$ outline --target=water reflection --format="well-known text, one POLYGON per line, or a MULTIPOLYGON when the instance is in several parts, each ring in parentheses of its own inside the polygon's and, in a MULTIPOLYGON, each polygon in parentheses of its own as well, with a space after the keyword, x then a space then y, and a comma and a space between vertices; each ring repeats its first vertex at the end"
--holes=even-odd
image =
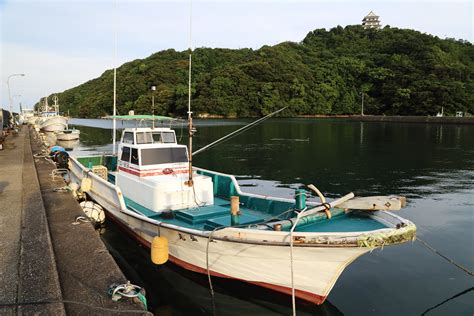
MULTIPOLYGON (((109 223, 104 238, 105 243, 124 273, 131 279, 132 283, 139 284, 147 289, 147 298, 150 309, 156 315, 266 315, 286 315, 291 314, 291 298, 256 286, 232 280, 224 280, 213 277, 214 303, 210 292, 207 276, 190 272, 170 263, 160 266, 152 264, 149 252, 130 238, 126 236, 115 226, 109 223)), ((344 314, 328 301, 319 306, 300 301, 298 305, 298 315, 313 315, 330 316, 342 315, 344 314)))
MULTIPOLYGON (((357 195, 400 194, 409 197, 407 207, 396 213, 416 223, 420 237, 470 270, 474 269, 474 139, 474 125, 407 124, 307 119, 272 119, 232 139, 196 156, 194 160, 197 166, 237 175, 245 191, 291 197, 295 189, 313 182, 327 197, 335 197, 352 191, 357 195)), ((342 312, 349 314, 420 315, 429 306, 434 306, 452 295, 472 286, 472 279, 445 261, 417 244, 406 244, 375 251, 358 259, 345 270, 328 298, 337 308, 328 303, 320 307, 299 304, 302 313, 330 315, 342 312)), ((212 314, 207 279, 169 265, 158 267, 149 264, 149 253, 110 228, 104 236, 127 275, 146 287, 151 297, 152 305, 158 314, 186 315, 191 314, 205 315, 212 314)), ((254 294, 251 286, 216 281, 218 289, 216 303, 219 314, 290 314, 289 299, 273 293, 254 294)), ((199 148, 239 128, 246 120, 212 120, 200 122, 194 144, 199 148)), ((81 131, 81 142, 72 152, 79 154, 89 151, 111 151, 112 134, 109 129, 78 126, 81 131)), ((430 311, 428 315, 469 314, 474 310, 472 291, 430 311)), ((180 142, 187 143, 185 131, 180 142)))

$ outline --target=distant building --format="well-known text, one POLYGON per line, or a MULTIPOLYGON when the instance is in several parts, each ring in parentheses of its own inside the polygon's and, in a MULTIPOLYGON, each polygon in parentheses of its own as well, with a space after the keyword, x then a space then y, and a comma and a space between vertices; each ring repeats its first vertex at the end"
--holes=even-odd
POLYGON ((380 21, 378 16, 372 11, 370 11, 370 13, 363 18, 362 21, 362 26, 365 28, 371 28, 380 29, 381 27, 380 21))

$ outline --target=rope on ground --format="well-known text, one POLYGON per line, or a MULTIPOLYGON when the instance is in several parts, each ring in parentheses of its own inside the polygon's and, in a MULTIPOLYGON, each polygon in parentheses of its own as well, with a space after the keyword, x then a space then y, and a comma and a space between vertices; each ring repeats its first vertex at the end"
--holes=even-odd
POLYGON ((137 298, 143 305, 147 310, 147 302, 144 288, 130 283, 130 281, 126 281, 128 282, 124 284, 113 284, 108 288, 108 293, 113 301, 119 301, 122 297, 131 298, 137 298))
POLYGON ((438 250, 431 246, 426 242, 417 237, 417 239, 416 240, 420 242, 425 247, 441 257, 449 262, 466 273, 471 276, 474 276, 474 273, 468 269, 457 263, 455 261, 439 252, 438 250))
POLYGON ((78 225, 82 223, 90 223, 93 221, 89 218, 84 216, 78 216, 74 219, 76 220, 71 224, 74 225, 78 225))
POLYGON ((70 192, 72 191, 70 187, 68 186, 62 186, 64 187, 53 188, 52 190, 55 192, 70 192))
POLYGON ((53 181, 59 176, 59 177, 64 178, 66 175, 70 178, 69 170, 64 168, 56 168, 58 169, 53 169, 50 174, 50 177, 52 177, 53 181))
POLYGON ((152 312, 147 311, 131 310, 120 310, 116 309, 97 306, 82 302, 70 300, 43 300, 41 301, 18 302, 12 303, 4 303, 0 302, 0 307, 13 307, 17 306, 36 305, 62 304, 69 304, 82 306, 90 308, 94 310, 113 313, 118 314, 124 314, 122 313, 132 314, 149 315, 153 316, 152 312))

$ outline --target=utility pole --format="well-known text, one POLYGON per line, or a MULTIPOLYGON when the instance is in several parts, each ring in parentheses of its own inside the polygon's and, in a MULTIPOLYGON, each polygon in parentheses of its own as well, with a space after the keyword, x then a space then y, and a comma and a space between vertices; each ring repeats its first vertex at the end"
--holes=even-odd
POLYGON ((152 124, 152 128, 155 128, 154 113, 154 92, 156 91, 156 87, 154 84, 152 87, 151 85, 152 101, 152 117, 153 115, 152 124))

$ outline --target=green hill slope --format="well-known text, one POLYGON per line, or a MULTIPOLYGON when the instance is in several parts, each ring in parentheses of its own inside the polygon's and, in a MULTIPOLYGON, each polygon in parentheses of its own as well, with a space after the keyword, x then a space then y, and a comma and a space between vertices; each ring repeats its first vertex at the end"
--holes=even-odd
MULTIPOLYGON (((284 106, 290 106, 284 115, 353 114, 360 113, 361 93, 364 93, 365 113, 391 115, 434 115, 444 107, 445 113, 452 114, 456 111, 474 113, 474 46, 469 42, 443 39, 411 30, 386 27, 381 30, 366 30, 359 26, 338 27, 328 30, 320 29, 310 32, 301 43, 286 42, 273 46, 264 46, 258 50, 246 49, 221 49, 199 48, 194 51, 193 60, 192 107, 196 115, 210 114, 230 117, 257 116, 271 112, 284 106)), ((182 116, 187 112, 187 78, 188 60, 187 53, 168 50, 153 54, 147 58, 128 62, 117 69, 117 101, 119 113, 124 114, 133 109, 136 114, 151 113, 151 97, 150 86, 156 85, 155 100, 155 114, 182 116)), ((97 117, 110 114, 112 109, 113 70, 108 70, 100 77, 58 94, 62 110, 69 111, 72 116, 97 117)))

